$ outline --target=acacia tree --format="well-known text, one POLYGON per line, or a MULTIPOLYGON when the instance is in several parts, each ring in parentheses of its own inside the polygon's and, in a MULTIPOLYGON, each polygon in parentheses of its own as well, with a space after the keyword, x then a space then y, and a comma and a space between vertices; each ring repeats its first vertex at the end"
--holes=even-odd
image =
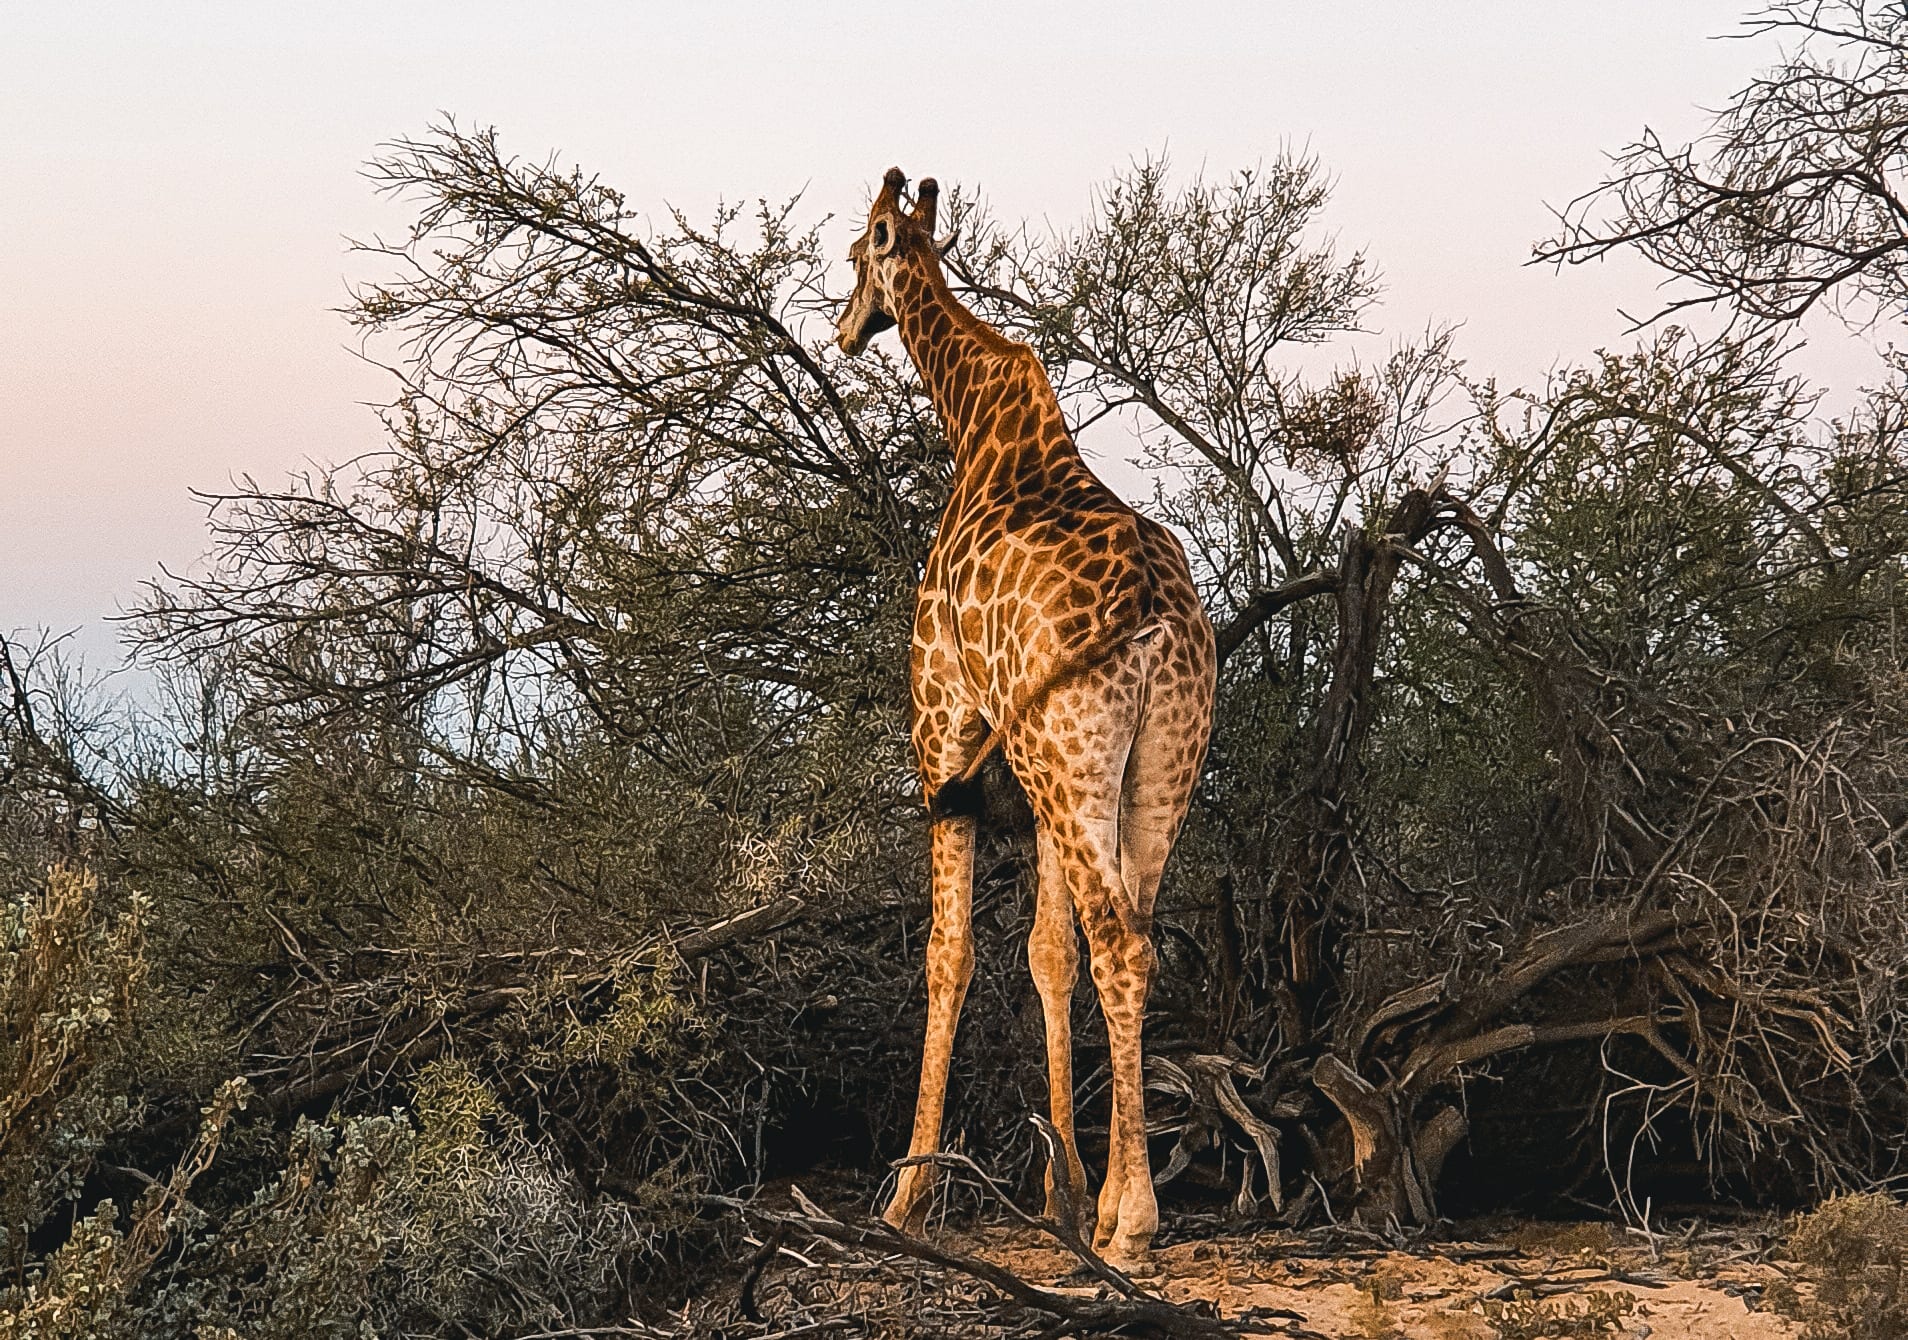
POLYGON ((1795 43, 1787 57, 1736 94, 1700 141, 1671 146, 1650 130, 1615 155, 1610 178, 1562 210, 1558 235, 1534 249, 1537 259, 1577 265, 1621 249, 1633 250, 1688 286, 1664 306, 1663 314, 1709 305, 1764 323, 1790 323, 1826 303, 1855 321, 1900 321, 1908 312, 1908 198, 1902 184, 1908 165, 1908 12, 1892 0, 1786 0, 1758 12, 1745 25, 1750 35, 1772 34, 1795 43))
POLYGON ((252 490, 209 500, 222 561, 209 576, 156 586, 140 617, 144 653, 175 665, 222 657, 251 729, 303 733, 337 722, 377 722, 377 739, 350 745, 556 811, 554 768, 577 769, 583 741, 644 795, 722 851, 744 832, 797 819, 807 842, 892 812, 907 800, 896 734, 912 575, 945 484, 935 429, 887 361, 828 367, 803 321, 820 302, 823 265, 815 231, 796 231, 788 209, 722 210, 707 229, 677 217, 673 232, 645 241, 617 193, 579 175, 505 160, 493 135, 446 130, 430 141, 402 143, 372 168, 373 181, 420 204, 408 237, 365 246, 399 273, 362 291, 351 319, 400 353, 403 396, 391 409, 388 453, 290 490, 252 490))

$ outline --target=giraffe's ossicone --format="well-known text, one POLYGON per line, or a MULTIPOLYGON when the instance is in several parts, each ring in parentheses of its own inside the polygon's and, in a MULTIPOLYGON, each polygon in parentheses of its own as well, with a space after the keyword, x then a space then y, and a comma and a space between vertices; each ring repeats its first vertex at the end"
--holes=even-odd
MULTIPOLYGON (((927 561, 918 598, 911 659, 912 738, 932 819, 933 927, 928 946, 928 1016, 911 1155, 938 1151, 952 1042, 972 969, 971 882, 976 813, 975 774, 986 755, 999 746, 1031 802, 1038 826, 1038 895, 1028 961, 1044 1010, 1052 1121, 1064 1146, 1064 1167, 1048 1169, 1048 1213, 1085 1212, 1084 1175, 1074 1134, 1069 1004, 1077 974, 1077 918, 1109 1036, 1113 1081, 1107 1169, 1092 1237, 1111 1260, 1131 1262, 1146 1254, 1158 1222, 1144 1127, 1140 1034, 1155 957, 1150 933, 1155 892, 1207 751, 1216 665, 1214 638, 1179 543, 1165 527, 1133 511, 1093 474, 1076 447, 1039 357, 972 314, 949 289, 934 240, 937 184, 921 180, 912 209, 904 207, 905 176, 891 168, 851 251, 857 285, 837 323, 840 348, 856 355, 875 333, 895 326, 939 413, 956 461, 952 491, 927 561)), ((928 1208, 931 1166, 904 1166, 886 1216, 892 1224, 918 1231, 928 1208)))

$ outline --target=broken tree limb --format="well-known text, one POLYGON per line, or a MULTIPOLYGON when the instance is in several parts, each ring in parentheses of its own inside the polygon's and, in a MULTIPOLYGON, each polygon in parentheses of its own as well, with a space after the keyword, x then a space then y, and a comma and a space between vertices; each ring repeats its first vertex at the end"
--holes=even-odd
POLYGON ((1413 1052, 1397 1082, 1401 1091, 1413 1095, 1422 1095, 1449 1077, 1456 1069, 1515 1049, 1571 1041, 1605 1037, 1624 1033, 1646 1036, 1658 1023, 1654 1015, 1640 1014, 1556 1024, 1519 1024, 1505 1026, 1461 1040, 1413 1052))
POLYGON ((1586 960, 1586 956, 1614 946, 1627 946, 1640 953, 1652 942, 1676 929, 1677 919, 1668 913, 1632 914, 1626 911, 1611 917, 1562 927, 1535 937, 1515 960, 1494 976, 1488 986, 1456 1002, 1450 1021, 1440 1032, 1447 1038, 1469 1037, 1561 969, 1586 960))
POLYGON ((685 962, 706 956, 722 948, 781 927, 794 919, 806 906, 806 900, 794 895, 786 895, 770 903, 751 909, 685 935, 674 942, 675 953, 685 962))
POLYGON ((1328 1053, 1317 1060, 1312 1075, 1313 1082, 1338 1110, 1352 1133, 1352 1174, 1355 1190, 1353 1217, 1363 1224, 1378 1226, 1391 1222, 1407 1222, 1413 1201, 1423 1202, 1423 1189, 1406 1185, 1417 1180, 1405 1163, 1405 1150, 1391 1096, 1372 1085, 1337 1056, 1328 1053))
MULTIPOLYGON (((1266 1174, 1268 1197, 1276 1211, 1283 1211, 1284 1201, 1278 1131, 1248 1105, 1237 1088, 1237 1076, 1258 1080, 1264 1072, 1227 1056, 1197 1053, 1177 1060, 1160 1055, 1147 1058, 1147 1088, 1172 1093, 1186 1101, 1190 1109, 1178 1126, 1155 1127, 1155 1132, 1178 1129, 1181 1135, 1166 1166, 1154 1179, 1156 1185, 1164 1185, 1185 1169, 1198 1149, 1211 1147, 1221 1136, 1223 1118, 1237 1126, 1248 1138, 1266 1174)), ((1242 1162, 1240 1186, 1233 1205, 1234 1214, 1246 1218, 1256 1210, 1260 1199, 1252 1185, 1252 1166, 1249 1158, 1242 1162)))
POLYGON ((1255 631, 1286 607, 1301 600, 1334 590, 1338 580, 1336 574, 1316 570, 1288 580, 1275 587, 1257 591, 1246 601, 1237 614, 1216 633, 1217 658, 1222 664, 1255 631))
POLYGON ((968 1276, 992 1288, 998 1296, 1023 1308, 1052 1316, 1059 1324, 1045 1332, 1053 1336, 1107 1334, 1150 1335, 1175 1340, 1233 1340, 1248 1334, 1276 1335, 1282 1332, 1251 1318, 1231 1321, 1207 1316, 1152 1296, 1084 1298, 1037 1286, 998 1264, 913 1237, 882 1222, 849 1221, 767 1209, 755 1203, 725 1196, 701 1196, 704 1203, 776 1226, 784 1226, 848 1248, 903 1256, 968 1276))
POLYGON ((1435 1181, 1449 1152, 1469 1126, 1455 1108, 1444 1108, 1422 1133, 1411 1130, 1394 1088, 1377 1089, 1328 1053, 1315 1067, 1314 1082, 1342 1113, 1353 1135, 1353 1175, 1356 1194, 1350 1210, 1354 1220, 1375 1228, 1411 1223, 1430 1224, 1436 1220, 1435 1181))

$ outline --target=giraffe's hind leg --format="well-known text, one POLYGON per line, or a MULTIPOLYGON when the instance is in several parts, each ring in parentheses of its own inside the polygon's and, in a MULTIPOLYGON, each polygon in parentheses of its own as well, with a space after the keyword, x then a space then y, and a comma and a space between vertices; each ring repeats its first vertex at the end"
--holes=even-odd
MULTIPOLYGON (((1118 857, 1122 888, 1146 942, 1131 952, 1137 974, 1132 986, 1142 1014, 1155 960, 1150 934, 1155 901, 1168 857, 1185 818, 1203 762, 1210 731, 1212 704, 1210 661, 1202 658, 1197 629, 1182 631, 1168 626, 1152 651, 1144 702, 1121 784, 1118 832, 1118 857)), ((1145 1255, 1157 1225, 1157 1212, 1143 1132, 1143 1111, 1133 1121, 1141 1130, 1126 1143, 1138 1157, 1110 1163, 1096 1239, 1104 1250, 1132 1260, 1145 1255)))
POLYGON ((1089 949, 1090 970, 1108 1030, 1112 1080, 1107 1181, 1100 1196, 1097 1238, 1115 1260, 1133 1260, 1145 1253, 1157 1221, 1148 1166, 1141 1087, 1141 1029, 1153 962, 1148 929, 1128 892, 1119 865, 1122 786, 1144 704, 1148 648, 1136 643, 1085 675, 1053 691, 1008 742, 1010 760, 1027 791, 1067 889, 1089 949))
POLYGON ((1029 966, 1041 1003, 1044 1017, 1051 1121, 1061 1141, 1060 1159, 1049 1164, 1046 1175, 1046 1215, 1054 1220, 1069 1218, 1083 1237, 1088 1230, 1085 1176, 1075 1137, 1072 1057, 1071 1004, 1078 973, 1078 947, 1073 905, 1056 845, 1042 823, 1038 836, 1038 887, 1034 924, 1028 943, 1029 966))

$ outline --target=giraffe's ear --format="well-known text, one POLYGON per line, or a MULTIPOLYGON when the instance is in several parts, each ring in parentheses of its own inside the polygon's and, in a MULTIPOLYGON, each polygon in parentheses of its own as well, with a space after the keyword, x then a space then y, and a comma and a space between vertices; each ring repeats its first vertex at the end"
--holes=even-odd
POLYGON ((938 200, 938 183, 932 177, 922 179, 917 186, 916 200, 911 217, 931 239, 936 225, 938 200))
POLYGON ((877 217, 871 223, 868 235, 868 251, 873 258, 884 258, 894 253, 896 245, 896 228, 892 219, 885 217, 877 217))

